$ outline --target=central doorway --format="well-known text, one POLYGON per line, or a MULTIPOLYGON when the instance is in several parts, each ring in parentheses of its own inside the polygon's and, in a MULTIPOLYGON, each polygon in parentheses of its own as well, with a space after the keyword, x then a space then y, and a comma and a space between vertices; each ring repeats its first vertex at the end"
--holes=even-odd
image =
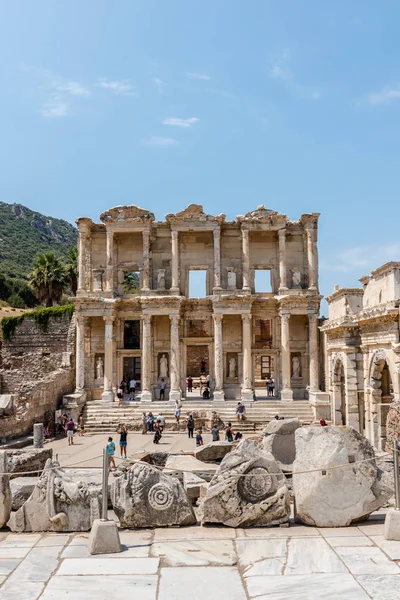
POLYGON ((210 381, 209 344, 198 344, 196 345, 186 345, 186 395, 188 399, 208 399, 203 397, 203 394, 207 387, 209 390, 210 381))

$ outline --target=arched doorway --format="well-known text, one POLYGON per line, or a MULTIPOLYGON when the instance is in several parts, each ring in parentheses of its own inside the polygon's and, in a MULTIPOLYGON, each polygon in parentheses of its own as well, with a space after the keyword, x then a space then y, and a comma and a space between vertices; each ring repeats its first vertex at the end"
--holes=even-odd
POLYGON ((393 385, 388 364, 386 360, 382 370, 382 383, 381 387, 382 395, 381 399, 382 403, 386 404, 390 404, 393 400, 394 396, 393 391, 393 385))
POLYGON ((346 415, 346 396, 345 373, 343 362, 339 359, 335 362, 333 378, 334 394, 334 423, 337 425, 346 425, 347 420, 346 415))
POLYGON ((382 349, 376 352, 373 356, 370 368, 370 387, 368 411, 368 418, 369 422, 368 433, 368 437, 372 444, 380 449, 384 449, 386 442, 386 421, 389 407, 394 398, 394 393, 391 366, 386 351, 382 349))

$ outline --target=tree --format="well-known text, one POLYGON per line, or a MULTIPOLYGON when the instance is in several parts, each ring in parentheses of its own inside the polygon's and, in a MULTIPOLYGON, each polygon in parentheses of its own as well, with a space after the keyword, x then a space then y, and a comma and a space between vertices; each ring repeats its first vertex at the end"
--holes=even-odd
POLYGON ((78 284, 78 254, 77 247, 72 247, 74 248, 69 249, 68 254, 65 265, 65 269, 66 277, 70 287, 73 296, 77 296, 76 295, 78 284))
POLYGON ((33 262, 33 269, 30 282, 39 301, 47 307, 53 306, 53 303, 59 303, 62 297, 64 291, 67 285, 65 269, 62 264, 61 259, 55 256, 54 252, 49 251, 44 253, 39 253, 35 258, 33 262))

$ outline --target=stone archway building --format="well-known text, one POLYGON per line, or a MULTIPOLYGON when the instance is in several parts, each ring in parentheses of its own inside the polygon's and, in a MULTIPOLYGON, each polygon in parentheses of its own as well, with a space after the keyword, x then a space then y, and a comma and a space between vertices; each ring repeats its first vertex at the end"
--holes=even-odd
POLYGON ((111 401, 123 376, 136 378, 142 402, 159 400, 161 380, 166 379, 166 399, 179 400, 186 395, 186 379, 188 375, 199 376, 202 369, 208 374, 213 401, 245 399, 252 402, 255 392, 265 389, 267 376, 272 374, 275 384, 274 395, 285 401, 309 400, 316 412, 327 409, 326 394, 321 393, 319 380, 318 319, 321 296, 318 290, 317 230, 319 213, 305 214, 297 221, 291 221, 284 215, 261 206, 231 222, 226 221, 225 215, 214 216, 204 213, 202 206, 191 205, 181 212, 167 215, 165 221, 156 222, 152 212, 133 206, 116 207, 102 213, 100 225, 87 218, 77 219, 79 235, 79 284, 75 300, 77 321, 76 393, 85 395, 88 400, 111 401), (205 274, 203 297, 189 297, 190 272, 199 270, 205 274), (257 289, 257 277, 259 270, 268 277, 267 289, 257 289), (192 373, 198 363, 198 373, 192 373))
POLYGON ((384 449, 386 437, 386 419, 391 402, 400 400, 400 262, 390 262, 373 271, 370 275, 360 278, 363 288, 352 289, 346 288, 336 288, 333 294, 327 298, 329 306, 329 319, 320 329, 325 333, 327 390, 329 390, 332 404, 332 421, 336 424, 346 423, 361 432, 379 449, 384 449), (338 370, 338 363, 343 364, 344 382, 344 390, 339 389, 338 370), (344 391, 344 403, 341 395, 344 391))

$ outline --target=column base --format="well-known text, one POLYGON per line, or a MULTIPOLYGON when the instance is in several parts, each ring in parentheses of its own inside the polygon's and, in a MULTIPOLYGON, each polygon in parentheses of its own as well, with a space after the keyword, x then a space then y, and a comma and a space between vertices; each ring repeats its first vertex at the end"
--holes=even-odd
POLYGON ((183 399, 182 398, 181 390, 170 390, 169 397, 169 401, 173 401, 173 402, 177 401, 179 402, 183 399))
POLYGON ((288 291, 289 288, 287 287, 279 287, 278 291, 280 292, 284 292, 288 291))
POLYGON ((396 510, 395 508, 390 508, 386 515, 384 526, 384 536, 385 540, 389 540, 400 541, 400 510, 396 510))
POLYGON ((144 402, 152 402, 153 400, 152 396, 152 392, 148 390, 143 390, 141 393, 141 401, 144 402))
POLYGON ((309 402, 313 410, 315 420, 318 421, 322 419, 331 420, 331 410, 330 395, 328 392, 314 391, 309 390, 309 402))
POLYGON ((180 293, 178 292, 180 291, 178 287, 171 287, 170 290, 170 292, 176 293, 180 293))
POLYGON ((104 390, 102 394, 102 401, 105 402, 114 402, 114 393, 110 390, 104 390))
POLYGON ((243 388, 241 392, 241 399, 244 401, 250 402, 254 401, 254 394, 252 389, 248 388, 243 388))
POLYGON ((224 401, 225 399, 225 394, 223 390, 213 391, 213 397, 214 401, 224 401))
POLYGON ((293 401, 293 390, 289 388, 285 388, 281 390, 280 395, 281 400, 288 401, 293 401))
POLYGON ((213 292, 215 292, 222 291, 222 287, 220 286, 214 286, 213 288, 213 292))

